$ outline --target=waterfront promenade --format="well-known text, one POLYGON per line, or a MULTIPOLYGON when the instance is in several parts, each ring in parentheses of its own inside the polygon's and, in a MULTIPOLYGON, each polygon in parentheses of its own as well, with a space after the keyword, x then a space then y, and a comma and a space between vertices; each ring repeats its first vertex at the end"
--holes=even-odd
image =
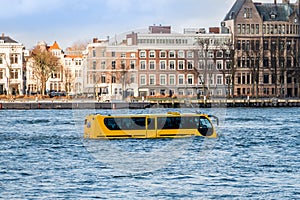
POLYGON ((216 99, 202 100, 184 98, 180 99, 165 98, 147 99, 140 99, 142 98, 133 99, 130 101, 121 101, 103 102, 95 100, 89 99, 53 99, 50 98, 46 99, 5 99, 0 100, 0 110, 11 109, 21 110, 40 109, 131 109, 158 108, 199 108, 222 107, 290 107, 300 107, 300 99, 279 99, 275 98, 253 99, 216 99))

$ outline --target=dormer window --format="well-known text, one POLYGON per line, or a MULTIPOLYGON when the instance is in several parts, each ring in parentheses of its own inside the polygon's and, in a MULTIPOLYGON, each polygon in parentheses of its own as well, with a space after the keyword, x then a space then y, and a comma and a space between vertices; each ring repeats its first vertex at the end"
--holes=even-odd
POLYGON ((272 11, 270 14, 270 18, 272 19, 276 19, 277 15, 277 13, 272 11))

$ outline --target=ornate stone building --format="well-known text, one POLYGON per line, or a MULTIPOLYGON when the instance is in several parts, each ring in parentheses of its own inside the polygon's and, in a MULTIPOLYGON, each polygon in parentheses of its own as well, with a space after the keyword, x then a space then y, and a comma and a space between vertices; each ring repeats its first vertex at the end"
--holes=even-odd
POLYGON ((23 94, 25 89, 24 88, 24 57, 23 55, 25 47, 20 43, 3 34, 0 37, 0 94, 14 95, 23 94))
POLYGON ((299 56, 299 41, 300 37, 299 28, 299 1, 292 3, 288 0, 283 0, 281 4, 275 0, 273 3, 255 3, 251 0, 237 0, 226 16, 222 24, 222 32, 233 34, 235 51, 234 64, 235 68, 234 75, 235 79, 234 86, 234 95, 239 96, 266 97, 300 97, 299 56))

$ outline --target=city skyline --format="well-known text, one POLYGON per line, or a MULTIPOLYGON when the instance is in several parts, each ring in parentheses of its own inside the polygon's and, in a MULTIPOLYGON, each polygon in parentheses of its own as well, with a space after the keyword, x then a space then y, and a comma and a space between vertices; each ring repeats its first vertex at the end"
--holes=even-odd
MULTIPOLYGON (((95 0, 81 1, 75 0, 71 1, 47 0, 42 1, 32 0, 11 0, 9 4, 2 2, 2 11, 0 14, 0 22, 2 25, 2 32, 17 41, 24 44, 27 49, 31 49, 36 45, 38 41, 45 41, 51 45, 56 40, 63 50, 75 43, 91 41, 93 37, 104 38, 141 28, 145 29, 150 25, 156 24, 171 25, 174 32, 182 32, 184 28, 205 28, 219 26, 224 17, 236 0, 226 0, 219 4, 220 0, 201 1, 197 0, 189 0, 185 1, 173 0, 153 0, 150 2, 146 2, 138 0, 113 0, 99 1, 95 0)), ((269 3, 275 2, 272 0, 258 0, 258 2, 269 3)))

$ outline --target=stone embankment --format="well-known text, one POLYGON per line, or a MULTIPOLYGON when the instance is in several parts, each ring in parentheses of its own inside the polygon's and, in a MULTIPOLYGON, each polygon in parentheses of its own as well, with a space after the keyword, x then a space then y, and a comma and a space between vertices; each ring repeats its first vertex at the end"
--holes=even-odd
POLYGON ((200 100, 182 99, 162 98, 160 99, 142 100, 136 99, 135 101, 127 102, 118 101, 108 102, 101 102, 88 99, 75 99, 69 100, 65 99, 45 100, 0 100, 0 110, 9 110, 14 109, 19 110, 42 109, 133 109, 156 108, 199 108, 222 107, 300 107, 300 99, 278 99, 274 98, 270 99, 222 99, 200 100))

